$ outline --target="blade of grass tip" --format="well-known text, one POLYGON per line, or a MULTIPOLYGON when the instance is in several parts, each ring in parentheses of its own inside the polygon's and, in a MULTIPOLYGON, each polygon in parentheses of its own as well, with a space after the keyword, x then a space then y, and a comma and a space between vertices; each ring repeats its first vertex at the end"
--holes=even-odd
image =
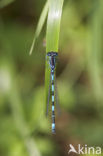
MULTIPOLYGON (((64 0, 49 0, 49 9, 47 23, 46 41, 46 53, 52 51, 58 52, 59 36, 60 29, 60 25, 62 10, 64 0)), ((50 77, 50 70, 48 70, 49 66, 46 60, 46 64, 45 79, 45 86, 46 98, 46 102, 47 104, 48 94, 49 85, 50 77)))
POLYGON ((46 4, 45 4, 40 17, 38 22, 36 30, 34 36, 33 40, 29 53, 29 55, 31 55, 35 44, 35 42, 38 37, 39 36, 45 22, 47 16, 48 10, 48 0, 46 2, 46 4))

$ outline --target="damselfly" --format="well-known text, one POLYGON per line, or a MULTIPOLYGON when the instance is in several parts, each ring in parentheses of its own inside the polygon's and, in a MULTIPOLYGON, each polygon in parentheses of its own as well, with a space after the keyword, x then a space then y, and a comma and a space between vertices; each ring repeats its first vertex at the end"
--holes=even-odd
POLYGON ((50 81, 48 94, 47 109, 47 116, 48 114, 48 108, 50 100, 50 96, 52 100, 52 133, 55 133, 55 102, 57 104, 56 86, 55 80, 56 78, 55 74, 56 62, 58 54, 57 52, 48 52, 47 55, 47 57, 50 69, 50 81))

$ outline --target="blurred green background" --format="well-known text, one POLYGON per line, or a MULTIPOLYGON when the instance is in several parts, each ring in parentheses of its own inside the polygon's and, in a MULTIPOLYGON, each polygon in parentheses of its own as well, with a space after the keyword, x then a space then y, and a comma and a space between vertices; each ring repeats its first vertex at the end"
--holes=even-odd
POLYGON ((64 4, 61 24, 59 48, 59 56, 57 68, 57 82, 58 94, 61 111, 61 115, 56 117, 56 135, 51 135, 51 117, 45 118, 45 87, 44 83, 45 75, 45 47, 46 23, 37 41, 32 55, 29 57, 29 52, 35 30, 40 14, 46 0, 2 0, 0 2, 0 156, 67 156, 70 143, 77 147, 78 144, 92 146, 98 146, 103 147, 103 72, 103 21, 103 0, 65 0, 64 4))

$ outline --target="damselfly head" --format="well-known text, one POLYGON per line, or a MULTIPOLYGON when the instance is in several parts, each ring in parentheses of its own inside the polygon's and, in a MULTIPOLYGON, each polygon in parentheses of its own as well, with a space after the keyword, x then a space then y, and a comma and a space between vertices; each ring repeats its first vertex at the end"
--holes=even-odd
POLYGON ((53 56, 51 57, 58 56, 58 53, 56 52, 50 51, 52 52, 48 52, 47 55, 48 56, 53 56))

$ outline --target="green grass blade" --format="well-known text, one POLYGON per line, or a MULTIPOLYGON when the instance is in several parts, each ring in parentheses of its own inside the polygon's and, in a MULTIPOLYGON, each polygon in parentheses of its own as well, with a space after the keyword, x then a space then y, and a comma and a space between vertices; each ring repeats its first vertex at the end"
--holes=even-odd
POLYGON ((49 10, 48 17, 47 26, 46 41, 46 52, 51 51, 58 51, 58 44, 59 38, 60 24, 62 11, 63 1, 65 0, 49 0, 49 10))
MULTIPOLYGON (((46 40, 46 53, 51 51, 55 51, 58 52, 59 37, 60 27, 61 16, 62 12, 63 2, 65 0, 49 0, 49 10, 47 24, 46 40)), ((48 70, 49 68, 49 66, 46 60, 46 64, 45 79, 46 98, 46 102, 47 104, 48 94, 49 87, 50 75, 50 70, 48 70)))
POLYGON ((33 40, 29 53, 31 55, 35 45, 35 42, 38 37, 39 36, 45 22, 47 16, 48 10, 48 1, 47 1, 43 9, 38 23, 37 26, 34 36, 33 40))

